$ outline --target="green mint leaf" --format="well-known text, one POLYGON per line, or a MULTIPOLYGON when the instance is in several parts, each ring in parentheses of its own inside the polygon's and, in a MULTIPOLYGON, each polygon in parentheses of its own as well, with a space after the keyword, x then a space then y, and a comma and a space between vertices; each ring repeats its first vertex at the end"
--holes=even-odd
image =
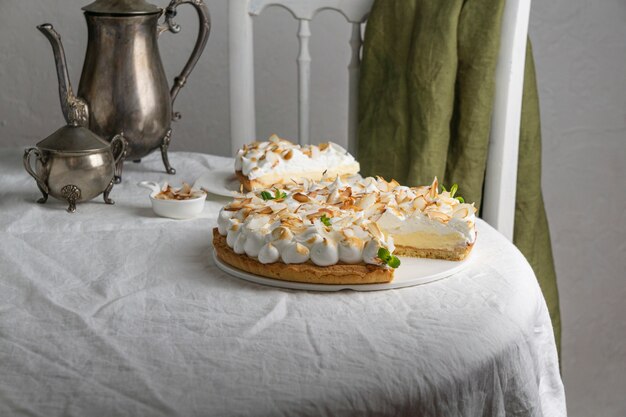
POLYGON ((390 259, 391 255, 388 249, 381 247, 379 249, 377 254, 380 259, 385 263, 390 259))
POLYGON ((390 267, 395 269, 399 267, 401 263, 399 259, 395 256, 390 253, 388 249, 381 247, 379 249, 377 254, 379 259, 381 259, 382 262, 390 267))
POLYGON ((454 183, 456 184, 453 184, 450 190, 450 196, 453 197, 456 193, 458 189, 458 184, 454 183))
POLYGON ((261 193, 261 197, 264 201, 273 200, 274 198, 270 193, 266 191, 262 191, 261 193))
POLYGON ((463 197, 459 196, 456 196, 458 197, 454 197, 461 203, 465 203, 465 201, 463 197))
POLYGON ((278 188, 274 188, 275 192, 275 195, 274 199, 282 199, 286 198, 286 194, 285 192, 281 192, 278 188))
POLYGON ((331 226, 331 222, 330 218, 328 218, 324 213, 320 219, 322 223, 326 226, 330 227, 331 226))
POLYGON ((446 192, 447 190, 443 184, 441 184, 442 192, 446 192))
POLYGON ((388 259, 387 264, 390 267, 395 269, 399 267, 401 263, 400 259, 398 257, 391 255, 392 256, 388 259))

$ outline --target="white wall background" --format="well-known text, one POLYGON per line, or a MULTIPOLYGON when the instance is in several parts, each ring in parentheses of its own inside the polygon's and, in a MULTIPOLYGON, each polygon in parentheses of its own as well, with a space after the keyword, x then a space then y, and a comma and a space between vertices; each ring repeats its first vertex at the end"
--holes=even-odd
MULTIPOLYGON (((626 416, 626 67, 626 2, 622 0, 534 0, 531 18, 531 34, 534 44, 542 106, 544 142, 543 185, 553 240, 561 297, 563 320, 563 371, 570 417, 626 416)), ((56 79, 50 46, 34 26, 48 21, 54 24, 63 36, 73 81, 77 88, 86 42, 86 31, 80 8, 89 0, 0 0, 0 146, 31 146, 63 124, 57 93, 56 79)), ((172 150, 189 150, 226 155, 229 151, 229 133, 226 0, 212 0, 208 2, 213 18, 213 32, 206 53, 176 103, 184 118, 175 127, 172 150)), ((296 24, 283 9, 270 9, 257 19, 256 32, 258 131, 260 139, 275 131, 287 137, 295 137, 297 112, 295 59, 297 54, 296 24)), ((344 141, 347 112, 347 75, 349 30, 340 16, 325 11, 312 24, 313 85, 313 139, 344 141)), ((184 29, 180 35, 164 34, 160 49, 171 79, 192 50, 196 27, 194 11, 181 9, 179 20, 184 29)))

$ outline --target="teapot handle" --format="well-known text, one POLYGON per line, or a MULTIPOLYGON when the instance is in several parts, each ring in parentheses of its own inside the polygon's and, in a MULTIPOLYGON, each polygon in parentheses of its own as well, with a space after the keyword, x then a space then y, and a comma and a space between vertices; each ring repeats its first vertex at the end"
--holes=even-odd
MULTIPOLYGON (((177 14, 177 7, 183 4, 190 4, 196 9, 200 22, 198 35, 194 49, 182 72, 175 80, 170 92, 172 107, 173 107, 178 94, 186 83, 189 76, 196 65, 206 46, 210 34, 211 26, 211 21, 209 11, 203 0, 172 0, 166 9, 165 14, 165 23, 159 27, 159 34, 167 30, 173 33, 179 33, 181 29, 180 25, 173 20, 177 14)), ((179 120, 182 115, 178 112, 173 112, 172 120, 179 120)))
MULTIPOLYGON (((126 157, 129 145, 128 141, 124 135, 124 132, 121 132, 113 137, 110 142, 110 147, 112 155, 113 153, 115 167, 114 178, 113 177, 114 184, 119 184, 122 180, 122 176, 123 164, 126 157)), ((106 202, 108 198, 105 197, 106 202)))
POLYGON ((119 164, 122 159, 126 157, 128 142, 123 133, 114 136, 110 143, 111 148, 114 158, 115 165, 119 164), (117 155, 115 154, 115 150, 117 150, 117 155))
POLYGON ((42 203, 42 204, 46 202, 49 191, 48 187, 42 179, 35 172, 32 167, 31 161, 31 157, 34 153, 37 159, 41 159, 42 155, 38 148, 34 147, 25 150, 23 157, 23 163, 26 170, 36 181, 38 186, 44 197, 37 202, 42 203))

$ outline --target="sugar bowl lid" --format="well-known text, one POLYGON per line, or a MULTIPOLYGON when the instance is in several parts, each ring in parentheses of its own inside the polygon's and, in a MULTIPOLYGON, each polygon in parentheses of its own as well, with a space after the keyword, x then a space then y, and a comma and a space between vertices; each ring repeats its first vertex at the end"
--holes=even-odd
POLYGON ((88 13, 110 15, 138 15, 158 13, 162 12, 162 9, 144 0, 96 0, 96 1, 82 8, 82 10, 88 13))
POLYGON ((77 153, 101 151, 110 148, 110 144, 88 129, 84 127, 80 126, 67 125, 59 129, 36 145, 39 149, 56 152, 64 152, 77 153))

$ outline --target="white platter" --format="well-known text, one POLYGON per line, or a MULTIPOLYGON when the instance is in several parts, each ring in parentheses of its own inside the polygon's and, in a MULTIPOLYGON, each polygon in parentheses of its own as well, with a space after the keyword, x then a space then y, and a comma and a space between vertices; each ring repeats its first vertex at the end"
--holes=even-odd
POLYGON ((240 183, 235 174, 232 168, 227 169, 216 169, 207 172, 197 179, 193 186, 196 189, 203 189, 212 194, 229 197, 232 197, 232 193, 240 190, 240 183))
POLYGON ((473 258, 472 254, 462 261, 450 261, 404 257, 400 257, 401 265, 394 273, 394 280, 389 283, 378 284, 344 285, 312 284, 278 280, 249 273, 233 267, 220 260, 215 251, 213 251, 213 257, 217 267, 228 274, 241 279, 263 285, 288 289, 331 292, 344 290, 365 291, 374 291, 395 289, 425 284, 449 277, 466 268, 473 258))

